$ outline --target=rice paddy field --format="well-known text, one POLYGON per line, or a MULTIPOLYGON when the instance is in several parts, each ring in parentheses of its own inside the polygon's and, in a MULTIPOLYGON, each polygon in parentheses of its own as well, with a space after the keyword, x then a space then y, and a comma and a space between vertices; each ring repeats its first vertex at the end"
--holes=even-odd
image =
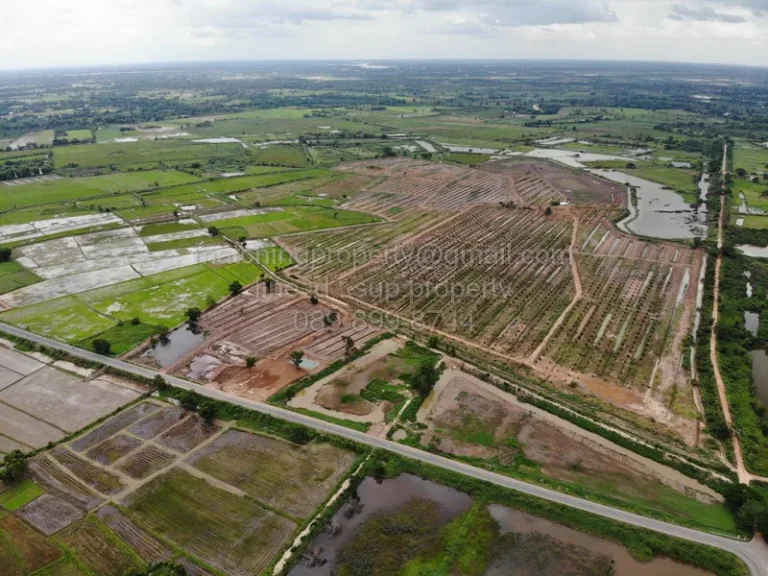
POLYGON ((232 423, 205 423, 199 416, 172 405, 153 401, 138 403, 31 461, 27 480, 11 487, 0 486, 0 557, 4 574, 26 576, 36 573, 87 576, 121 576, 168 559, 190 567, 187 573, 227 576, 262 574, 308 518, 314 514, 347 475, 357 455, 319 440, 300 445, 236 428, 232 423), (250 473, 238 472, 244 464, 250 473))

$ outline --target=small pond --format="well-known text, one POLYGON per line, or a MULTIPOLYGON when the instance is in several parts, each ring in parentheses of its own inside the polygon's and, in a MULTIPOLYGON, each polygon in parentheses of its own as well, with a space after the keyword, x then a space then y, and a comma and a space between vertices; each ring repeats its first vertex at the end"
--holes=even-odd
POLYGON ((659 184, 620 172, 607 170, 589 170, 593 173, 618 183, 627 184, 636 190, 636 206, 630 206, 631 216, 619 223, 619 228, 638 235, 665 239, 690 239, 696 237, 705 237, 707 233, 706 212, 702 207, 694 209, 677 193, 659 184))
MULTIPOLYGON (((407 474, 379 483, 368 477, 358 487, 357 494, 359 501, 354 513, 350 513, 350 499, 332 519, 333 533, 327 530, 320 533, 311 545, 311 549, 317 551, 328 561, 311 567, 306 559, 292 569, 288 576, 333 576, 336 553, 352 542, 372 516, 397 509, 414 499, 427 500, 439 504, 441 516, 447 522, 472 508, 473 500, 467 494, 445 486, 407 474)), ((504 506, 492 504, 488 507, 488 511, 499 527, 499 543, 511 542, 502 538, 503 534, 541 535, 531 541, 555 543, 554 554, 566 554, 575 565, 589 552, 592 558, 601 557, 613 567, 617 576, 706 576, 707 572, 676 563, 667 559, 656 559, 647 563, 640 563, 622 546, 504 506)), ((550 576, 538 568, 531 568, 530 558, 542 558, 542 551, 513 546, 503 550, 489 563, 484 576, 550 576), (522 550, 525 557, 519 556, 522 550)), ((550 563, 545 550, 543 557, 546 564, 550 563)))
POLYGON ((752 376, 758 398, 764 407, 768 408, 768 355, 765 350, 756 350, 749 353, 752 358, 752 376))
POLYGON ((167 342, 163 343, 158 343, 156 347, 148 349, 145 355, 154 359, 162 368, 172 364, 205 341, 205 334, 201 331, 192 332, 187 325, 170 332, 167 342))

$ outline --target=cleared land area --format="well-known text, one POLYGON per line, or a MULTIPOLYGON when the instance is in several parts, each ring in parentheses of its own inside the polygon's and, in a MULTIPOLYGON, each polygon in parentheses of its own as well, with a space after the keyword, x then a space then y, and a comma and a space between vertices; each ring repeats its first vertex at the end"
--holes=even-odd
POLYGON ((259 284, 202 316, 200 326, 210 334, 201 345, 188 352, 166 369, 219 389, 252 399, 264 400, 292 382, 308 373, 317 371, 345 355, 345 338, 351 338, 358 348, 380 332, 366 323, 357 322, 345 312, 335 310, 321 302, 313 305, 310 299, 289 289, 277 287, 269 292, 264 284, 259 284), (305 352, 305 363, 298 367, 291 363, 290 353, 297 350, 305 352), (246 360, 250 357, 258 360, 254 366, 246 367, 246 360), (329 321, 334 313, 337 319, 329 321))
POLYGON ((0 346, 0 361, 4 367, 0 372, 4 378, 0 391, 0 453, 18 449, 26 451, 42 447, 86 426, 136 399, 141 394, 135 389, 124 387, 109 381, 98 379, 88 380, 60 370, 42 361, 40 356, 34 358, 16 350, 0 346))
POLYGON ((340 481, 354 460, 353 454, 324 443, 299 446, 283 441, 236 431, 229 431, 185 461, 214 477, 243 490, 248 495, 298 517, 305 517, 325 499, 325 495, 340 481))

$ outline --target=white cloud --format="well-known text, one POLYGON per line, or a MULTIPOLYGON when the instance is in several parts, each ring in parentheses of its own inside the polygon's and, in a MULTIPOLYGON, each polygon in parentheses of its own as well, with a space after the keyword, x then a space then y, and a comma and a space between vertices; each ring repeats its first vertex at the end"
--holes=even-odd
POLYGON ((763 65, 768 48, 768 0, 322 0, 295 0, 279 2, 272 0, 80 0, 65 3, 60 0, 0 0, 5 27, 0 39, 0 69, 183 60, 441 58, 571 58, 708 61, 763 65))

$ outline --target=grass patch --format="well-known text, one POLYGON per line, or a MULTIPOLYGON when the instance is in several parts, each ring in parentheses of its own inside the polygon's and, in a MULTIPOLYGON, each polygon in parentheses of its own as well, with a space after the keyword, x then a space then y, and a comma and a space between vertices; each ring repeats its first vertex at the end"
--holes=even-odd
POLYGON ((462 165, 467 165, 480 164, 489 161, 491 157, 489 154, 465 153, 452 152, 444 158, 446 161, 462 165))
POLYGON ((148 483, 129 496, 126 506, 130 513, 153 531, 216 568, 233 576, 243 576, 262 573, 296 528, 294 523, 263 508, 250 500, 215 487, 207 482, 179 469, 174 469, 148 483))
POLYGON ((16 261, 0 263, 0 294, 11 292, 17 289, 37 283, 41 280, 38 276, 25 268, 16 261))
POLYGON ((102 333, 90 338, 80 341, 77 345, 82 348, 89 350, 93 350, 93 340, 96 338, 109 340, 111 346, 111 350, 114 355, 120 355, 132 349, 145 340, 156 334, 162 332, 164 328, 156 325, 140 323, 134 326, 131 322, 125 322, 121 325, 116 325, 102 333))
POLYGON ((288 252, 278 246, 273 247, 264 248, 256 252, 255 255, 260 264, 269 270, 276 272, 284 269, 295 264, 295 262, 288 252))
POLYGON ((12 511, 18 510, 27 504, 31 502, 41 495, 45 493, 39 486, 30 480, 25 480, 7 488, 4 492, 0 493, 0 505, 7 510, 12 511))
POLYGON ((0 314, 0 320, 64 342, 78 342, 105 331, 114 325, 114 321, 98 313, 73 297, 62 298, 23 307, 0 314))
POLYGON ((375 222, 380 221, 377 217, 363 213, 317 206, 301 206, 287 208, 282 211, 230 219, 217 222, 217 226, 221 229, 238 228, 244 229, 248 238, 261 238, 278 236, 292 233, 309 231, 375 222))

